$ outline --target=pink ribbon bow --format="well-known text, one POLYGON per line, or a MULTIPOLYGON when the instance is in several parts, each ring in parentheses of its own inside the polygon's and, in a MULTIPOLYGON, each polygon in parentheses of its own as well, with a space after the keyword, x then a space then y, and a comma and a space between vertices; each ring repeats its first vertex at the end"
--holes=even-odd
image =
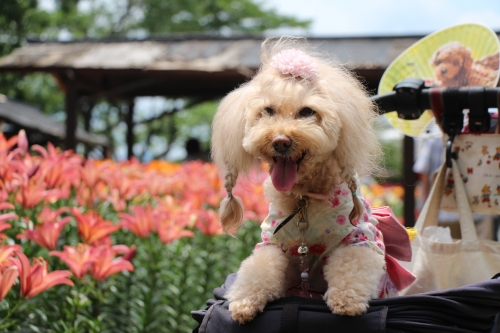
POLYGON ((403 267, 396 259, 404 261, 411 261, 412 253, 411 246, 408 234, 406 230, 398 221, 392 211, 389 207, 384 206, 379 208, 374 208, 372 212, 373 217, 377 219, 379 223, 376 227, 382 232, 384 243, 386 250, 385 257, 388 275, 398 291, 400 291, 409 286, 416 278, 413 274, 403 267))

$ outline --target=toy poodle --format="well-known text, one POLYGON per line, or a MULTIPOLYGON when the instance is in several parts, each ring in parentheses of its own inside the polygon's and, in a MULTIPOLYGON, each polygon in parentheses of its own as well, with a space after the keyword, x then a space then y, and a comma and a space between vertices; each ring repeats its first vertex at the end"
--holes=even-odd
POLYGON ((270 175, 264 184, 265 195, 270 201, 269 215, 262 224, 262 240, 238 270, 236 280, 227 293, 233 319, 243 323, 250 321, 271 301, 290 295, 309 297, 323 296, 331 310, 336 314, 354 316, 366 311, 370 299, 390 295, 395 289, 386 271, 385 250, 381 235, 369 206, 360 195, 358 175, 365 175, 377 169, 381 150, 372 123, 377 114, 362 85, 345 69, 333 64, 324 56, 315 55, 304 40, 292 38, 266 40, 262 46, 262 67, 252 79, 226 96, 221 102, 213 122, 212 153, 214 161, 225 170, 225 187, 229 196, 221 202, 220 216, 224 229, 232 234, 243 221, 242 201, 231 193, 239 175, 247 173, 254 164, 265 162, 268 166, 270 175))
POLYGON ((429 61, 430 65, 434 68, 435 83, 439 86, 453 88, 472 86, 484 86, 491 87, 496 86, 497 74, 499 66, 499 55, 498 51, 479 60, 474 61, 472 57, 471 50, 458 42, 450 42, 437 49, 429 61))

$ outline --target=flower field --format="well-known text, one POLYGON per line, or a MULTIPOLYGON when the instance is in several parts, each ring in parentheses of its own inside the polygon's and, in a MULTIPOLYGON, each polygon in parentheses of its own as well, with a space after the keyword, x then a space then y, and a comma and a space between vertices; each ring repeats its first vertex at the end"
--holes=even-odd
MULTIPOLYGON (((62 151, 50 145, 29 147, 23 131, 16 137, 7 139, 0 134, 0 301, 0 332, 190 332, 197 324, 190 316, 190 311, 203 308, 213 289, 223 283, 225 276, 238 268, 240 261, 249 255, 260 237, 259 224, 247 221, 235 237, 223 236, 216 209, 224 194, 216 167, 210 163, 194 162, 179 164, 156 161, 146 164, 134 160, 125 162, 99 161, 85 158, 69 151, 62 151)), ((263 196, 261 183, 265 176, 264 172, 256 172, 235 188, 234 193, 242 198, 249 221, 262 221, 267 213, 267 202, 263 196)), ((398 191, 388 191, 397 197, 401 195, 398 191)), ((363 190, 370 192, 371 185, 363 190)))

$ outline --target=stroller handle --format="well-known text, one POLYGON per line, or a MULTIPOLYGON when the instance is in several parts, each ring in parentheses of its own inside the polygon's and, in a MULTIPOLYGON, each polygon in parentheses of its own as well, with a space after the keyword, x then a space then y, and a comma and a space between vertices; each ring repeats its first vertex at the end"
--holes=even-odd
POLYGON ((500 92, 500 88, 471 87, 457 88, 450 88, 430 87, 426 86, 424 80, 414 78, 410 78, 402 81, 394 87, 394 91, 386 94, 372 96, 371 100, 377 104, 380 114, 397 111, 399 118, 409 120, 414 119, 418 119, 425 110, 443 110, 449 108, 461 111, 464 109, 481 109, 482 114, 486 112, 488 108, 495 108, 499 106, 500 92))
POLYGON ((446 165, 451 168, 451 158, 455 158, 452 148, 454 137, 461 132, 464 126, 464 119, 463 110, 468 109, 468 123, 470 133, 489 132, 491 121, 491 116, 487 109, 496 108, 500 105, 500 88, 487 88, 480 86, 457 88, 426 87, 424 79, 409 78, 402 81, 395 86, 393 92, 371 97, 372 101, 378 105, 380 114, 396 111, 399 118, 407 120, 418 119, 425 110, 432 110, 442 129, 449 136, 446 146, 446 165))

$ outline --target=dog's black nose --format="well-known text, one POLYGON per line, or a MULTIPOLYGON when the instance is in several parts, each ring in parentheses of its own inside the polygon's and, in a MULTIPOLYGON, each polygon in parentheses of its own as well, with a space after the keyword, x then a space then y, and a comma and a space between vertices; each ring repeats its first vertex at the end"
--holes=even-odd
POLYGON ((276 152, 282 154, 287 153, 290 148, 292 143, 291 139, 287 136, 283 135, 278 135, 273 139, 272 144, 273 147, 276 152))
POLYGON ((441 72, 442 75, 446 74, 448 70, 446 69, 442 69, 441 72))

